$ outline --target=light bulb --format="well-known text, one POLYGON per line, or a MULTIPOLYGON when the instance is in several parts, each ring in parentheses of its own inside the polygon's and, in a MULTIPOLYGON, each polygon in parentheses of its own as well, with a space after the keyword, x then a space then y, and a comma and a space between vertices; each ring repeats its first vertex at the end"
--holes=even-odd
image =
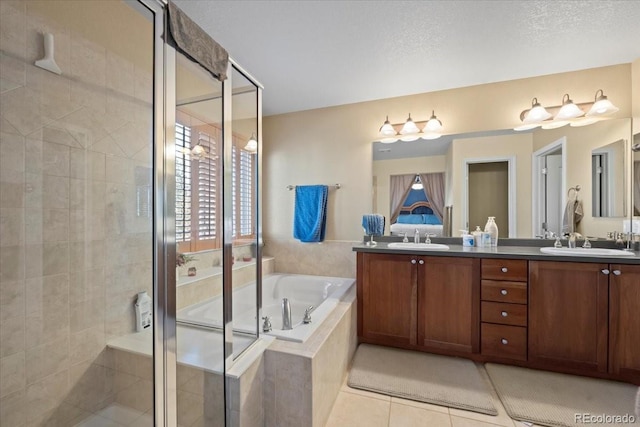
POLYGON ((533 98, 532 103, 532 107, 527 113, 523 120, 525 124, 539 123, 552 117, 552 115, 538 102, 537 98, 533 98))
POLYGON ((570 99, 568 93, 563 96, 562 104, 561 108, 553 120, 564 120, 571 119, 583 116, 584 112, 570 99))
POLYGON ((389 123, 388 116, 387 116, 385 121, 383 125, 381 127, 379 131, 380 136, 386 137, 390 137, 396 135, 397 133, 390 122, 389 123))
POLYGON ((587 117, 594 116, 603 116, 612 114, 620 110, 612 104, 603 93, 601 89, 596 92, 595 101, 588 113, 586 115, 587 117), (600 94, 600 96, 597 95, 600 94))

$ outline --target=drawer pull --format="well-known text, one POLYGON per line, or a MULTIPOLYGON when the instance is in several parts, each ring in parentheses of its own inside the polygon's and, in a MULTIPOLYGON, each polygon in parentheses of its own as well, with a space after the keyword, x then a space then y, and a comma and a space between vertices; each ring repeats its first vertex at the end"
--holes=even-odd
POLYGON ((410 261, 412 262, 410 263, 415 265, 417 261, 415 260, 417 259, 413 259, 410 261))
POLYGON ((425 261, 424 263, 424 260, 419 260, 419 264, 422 265, 424 265, 425 261))
POLYGON ((508 315, 509 314, 505 311, 502 311, 501 313, 502 317, 507 317, 508 315))
POLYGON ((617 276, 621 275, 621 271, 619 270, 613 270, 612 273, 617 276))
POLYGON ((610 273, 611 272, 607 269, 605 269, 601 270, 602 273, 606 275, 609 275, 610 273))
POLYGON ((508 293, 509 292, 505 289, 503 289, 500 291, 501 295, 505 295, 505 297, 508 293))
POLYGON ((507 273, 508 272, 508 268, 504 267, 502 267, 501 270, 503 273, 507 273))
POLYGON ((502 340, 501 338, 501 342, 503 345, 507 345, 508 344, 508 340, 503 338, 502 340))

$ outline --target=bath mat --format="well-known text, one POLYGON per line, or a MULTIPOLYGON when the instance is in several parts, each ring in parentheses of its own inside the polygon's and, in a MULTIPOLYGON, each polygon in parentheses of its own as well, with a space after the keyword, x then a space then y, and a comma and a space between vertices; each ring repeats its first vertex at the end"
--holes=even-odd
POLYGON ((491 397, 490 390, 472 361, 464 359, 365 344, 361 344, 357 349, 347 383, 351 387, 384 394, 396 397, 493 415, 498 414, 491 397))
POLYGON ((486 364, 486 370, 509 416, 514 419, 549 426, 572 426, 594 423, 600 426, 640 425, 640 422, 631 423, 622 418, 616 421, 615 416, 634 417, 634 404, 637 387, 630 384, 563 374, 495 364, 486 364), (600 417, 587 420, 587 416, 600 417), (582 415, 582 419, 576 419, 577 415, 582 415))

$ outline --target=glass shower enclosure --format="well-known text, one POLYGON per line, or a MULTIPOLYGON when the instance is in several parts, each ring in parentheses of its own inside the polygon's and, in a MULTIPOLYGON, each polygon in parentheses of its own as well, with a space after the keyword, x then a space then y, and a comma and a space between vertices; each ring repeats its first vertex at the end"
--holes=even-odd
POLYGON ((225 426, 231 413, 225 376, 236 360, 259 336, 261 264, 259 203, 260 190, 261 87, 247 72, 230 60, 226 80, 220 82, 166 43, 166 3, 154 0, 121 0, 94 2, 18 0, 1 2, 0 10, 0 425, 19 427, 37 425, 225 426))

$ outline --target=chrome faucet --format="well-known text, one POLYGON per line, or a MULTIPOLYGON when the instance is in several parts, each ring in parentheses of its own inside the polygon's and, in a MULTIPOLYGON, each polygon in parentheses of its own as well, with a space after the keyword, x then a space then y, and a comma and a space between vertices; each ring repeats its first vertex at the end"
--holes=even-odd
POLYGON ((568 247, 571 248, 576 248, 576 234, 578 233, 570 233, 568 240, 568 247))
POLYGON ((416 227, 414 237, 414 243, 416 243, 416 244, 420 243, 420 233, 418 229, 416 227))
POLYGON ((263 328, 263 332, 270 332, 272 329, 272 325, 270 321, 270 317, 268 316, 262 317, 263 321, 264 319, 263 328))
POLYGON ((304 324, 308 324, 312 322, 310 312, 311 314, 311 310, 313 310, 314 306, 309 306, 305 311, 303 321, 304 324))
POLYGON ((291 312, 291 307, 288 299, 287 298, 283 298, 282 303, 282 329, 285 330, 289 330, 293 329, 292 327, 291 312))
POLYGON ((407 237, 407 233, 405 231, 402 242, 404 243, 408 243, 409 241, 407 237))
POLYGON ((431 237, 435 237, 437 235, 435 234, 426 232, 425 235, 425 244, 430 244, 431 242, 431 237))

